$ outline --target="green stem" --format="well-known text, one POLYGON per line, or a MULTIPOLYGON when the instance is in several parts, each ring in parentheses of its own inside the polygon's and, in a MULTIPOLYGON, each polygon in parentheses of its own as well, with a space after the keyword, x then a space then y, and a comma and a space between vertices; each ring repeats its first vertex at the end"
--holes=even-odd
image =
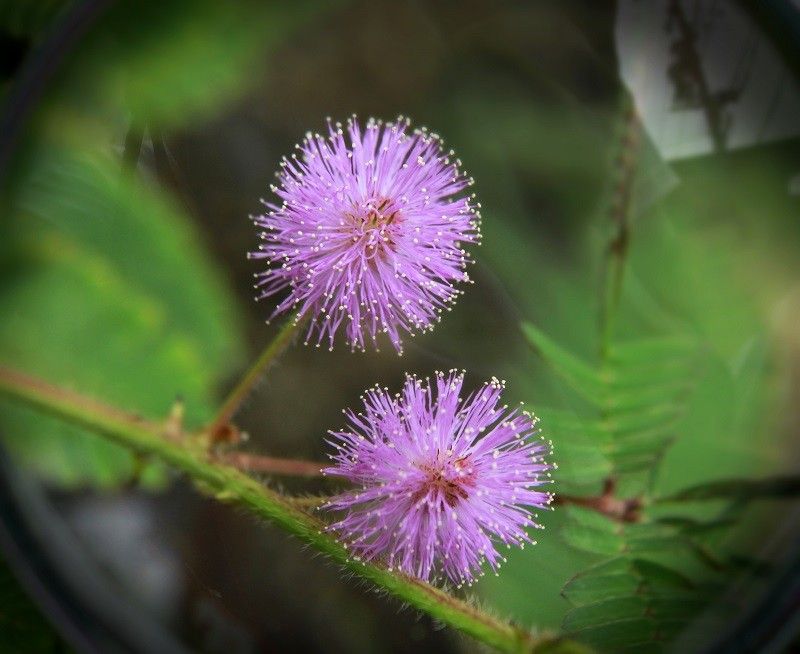
POLYGON ((486 613, 480 609, 424 582, 396 572, 391 572, 383 566, 354 560, 340 543, 326 533, 324 523, 297 507, 288 499, 266 487, 234 468, 211 460, 205 449, 193 441, 177 442, 164 437, 164 424, 148 421, 15 371, 0 367, 0 394, 87 429, 140 454, 155 456, 189 476, 203 490, 226 502, 234 503, 271 522, 330 557, 345 568, 385 590, 401 600, 443 622, 505 652, 573 652, 586 651, 582 646, 548 635, 537 635, 486 613))
POLYGON ((219 410, 214 420, 208 428, 208 432, 212 437, 226 427, 249 394, 268 368, 279 357, 292 341, 297 332, 302 328, 306 320, 297 316, 286 321, 278 333, 267 346, 248 371, 231 391, 219 410))
POLYGON ((333 497, 329 495, 318 495, 316 496, 293 496, 285 498, 293 505, 305 511, 313 511, 321 506, 333 497))
POLYGON ((617 175, 611 200, 610 215, 613 233, 607 247, 607 256, 601 294, 600 332, 600 353, 603 360, 607 359, 613 334, 614 322, 621 292, 630 237, 630 215, 635 177, 641 140, 641 125, 632 102, 628 100, 624 112, 624 122, 622 139, 615 163, 617 175))

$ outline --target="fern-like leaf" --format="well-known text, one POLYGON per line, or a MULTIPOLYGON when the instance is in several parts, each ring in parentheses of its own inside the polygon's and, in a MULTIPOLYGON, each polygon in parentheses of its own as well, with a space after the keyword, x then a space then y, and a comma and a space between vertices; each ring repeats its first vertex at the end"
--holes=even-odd
POLYGON ((568 518, 561 535, 572 548, 600 557, 600 563, 576 575, 563 589, 563 596, 574 605, 562 621, 564 631, 602 651, 659 652, 703 608, 719 587, 717 578, 735 563, 709 547, 709 536, 734 524, 724 517, 706 522, 656 517, 648 510, 653 479, 663 455, 676 436, 676 427, 687 407, 703 352, 696 339, 677 335, 610 344, 601 360, 593 364, 571 353, 535 327, 527 323, 522 327, 529 342, 587 408, 581 413, 558 409, 540 410, 543 426, 553 440, 557 459, 561 465, 556 480, 560 486, 595 487, 614 479, 616 492, 627 498, 635 496, 643 508, 636 523, 624 522, 584 506, 567 506, 564 510, 568 518), (703 570, 690 579, 685 570, 703 570))
POLYGON ((560 473, 559 480, 570 484, 585 484, 611 477, 619 479, 639 473, 648 473, 631 487, 644 492, 651 473, 674 437, 674 427, 685 409, 685 401, 691 391, 699 358, 700 349, 696 341, 688 337, 677 336, 642 339, 613 345, 604 361, 594 366, 566 350, 530 323, 524 323, 522 328, 531 345, 566 383, 572 389, 593 408, 589 415, 543 410, 541 414, 548 432, 557 436, 557 448, 564 448, 568 459, 594 459, 589 472, 569 463, 567 470, 560 473))

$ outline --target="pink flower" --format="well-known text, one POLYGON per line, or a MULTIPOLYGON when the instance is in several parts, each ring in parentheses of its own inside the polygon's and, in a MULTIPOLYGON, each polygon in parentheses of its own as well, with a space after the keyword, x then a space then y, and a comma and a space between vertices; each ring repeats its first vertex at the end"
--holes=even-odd
POLYGON ((391 568, 427 580, 444 575, 455 584, 472 583, 486 561, 495 572, 503 560, 497 544, 520 545, 531 541, 526 529, 539 528, 534 511, 551 503, 552 495, 539 489, 550 482, 546 456, 550 445, 540 439, 534 416, 498 404, 503 386, 496 378, 465 399, 459 398, 464 376, 451 371, 448 375, 436 373, 435 394, 430 383, 408 375, 402 393, 393 396, 378 386, 365 392, 363 413, 345 412, 351 424, 348 431, 332 432, 333 464, 325 473, 346 479, 356 486, 329 501, 323 508, 345 514, 329 526, 357 558, 382 560, 391 568))
POLYGON ((460 292, 456 284, 469 281, 465 268, 470 259, 462 245, 480 242, 478 207, 463 192, 472 183, 459 169, 460 162, 442 150, 441 138, 423 128, 408 133, 409 120, 385 123, 370 118, 363 131, 354 116, 343 129, 341 123, 328 124, 328 136, 309 133, 298 147, 301 152, 281 162, 280 185, 272 188, 283 204, 264 203, 268 213, 254 217, 255 224, 262 229, 260 249, 249 256, 266 260, 270 267, 257 275, 258 300, 289 290, 270 317, 293 310, 312 319, 305 340, 316 338, 317 345, 326 340, 332 349, 336 332, 342 329, 351 348, 363 350, 368 339, 377 347, 377 333, 385 332, 398 352, 402 352, 401 332, 428 331, 440 318, 441 312, 452 304, 460 292))

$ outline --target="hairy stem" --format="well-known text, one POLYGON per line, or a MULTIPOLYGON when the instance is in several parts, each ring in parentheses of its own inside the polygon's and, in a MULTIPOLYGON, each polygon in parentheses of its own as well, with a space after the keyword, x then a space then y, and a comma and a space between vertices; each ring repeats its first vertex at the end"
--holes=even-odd
POLYGON ((324 504, 330 500, 332 496, 322 495, 308 495, 304 496, 288 496, 286 498, 291 504, 300 509, 307 512, 312 512, 320 508, 324 504))
POLYGON ((219 410, 214 420, 208 427, 208 432, 213 440, 228 430, 231 420, 244 401, 269 367, 282 354, 305 323, 305 320, 298 317, 293 317, 288 320, 246 373, 231 391, 219 410))
MULTIPOLYGON (((215 456, 215 459, 243 471, 301 477, 314 477, 322 475, 322 470, 326 464, 313 461, 272 457, 240 452, 229 452, 215 456)), ((621 522, 638 522, 641 517, 642 501, 638 498, 620 498, 615 496, 615 482, 608 479, 601 494, 589 496, 577 496, 558 493, 554 497, 553 505, 574 505, 584 507, 621 522)), ((311 506, 318 506, 330 498, 323 496, 309 498, 297 497, 288 498, 296 505, 311 506)))
POLYGON ((165 424, 146 420, 16 371, 0 367, 0 394, 93 432, 142 455, 155 456, 187 475, 204 491, 223 501, 238 505, 271 522, 330 557, 345 568, 421 611, 502 651, 511 652, 586 652, 582 646, 548 635, 537 635, 485 612, 480 609, 422 581, 388 570, 384 566, 353 560, 345 548, 325 531, 324 523, 295 505, 291 501, 234 468, 211 459, 205 448, 196 441, 188 440, 178 442, 165 437, 165 424))

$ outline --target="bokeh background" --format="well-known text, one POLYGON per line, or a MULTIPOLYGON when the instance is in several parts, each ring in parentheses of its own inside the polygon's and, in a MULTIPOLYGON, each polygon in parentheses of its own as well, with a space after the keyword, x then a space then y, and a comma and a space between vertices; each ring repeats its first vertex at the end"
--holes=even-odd
MULTIPOLYGON (((357 405, 360 391, 375 383, 398 388, 404 371, 426 375, 437 369, 464 368, 473 387, 494 375, 507 379, 509 399, 540 409, 560 466, 556 491, 593 495, 610 469, 586 435, 548 429, 548 410, 584 417, 588 409, 524 336, 523 321, 591 364, 598 362, 608 246, 622 217, 626 225, 626 268, 613 324, 613 339, 623 342, 665 336, 691 340, 696 355, 663 449, 626 482, 628 490, 660 497, 709 480, 797 474, 800 385, 800 100, 797 5, 751 7, 732 1, 502 2, 486 1, 176 2, 84 3, 90 24, 69 49, 47 48, 69 29, 73 8, 58 2, 5 4, 0 17, 7 57, 2 88, 9 108, 25 107, 7 133, 0 253, 0 361, 153 418, 166 415, 177 396, 184 398, 189 425, 199 427, 278 328, 264 324, 271 305, 254 303, 252 281, 259 264, 245 259, 258 240, 247 215, 258 211, 280 160, 308 130, 323 130, 325 117, 405 115, 441 134, 472 176, 482 206, 484 243, 474 251, 473 284, 433 333, 411 339, 402 358, 389 347, 365 354, 294 347, 275 366, 236 418, 249 435, 246 451, 322 461, 325 430, 341 426, 341 408, 357 405), (24 103, 37 78, 47 87, 35 105, 24 103)), ((204 497, 165 469, 3 401, 1 417, 13 528, 30 531, 30 552, 49 562, 76 631, 104 651, 283 652, 463 652, 478 646, 355 582, 281 533, 204 497)), ((674 632, 693 650, 745 613, 791 552, 798 505, 785 501, 740 502, 734 519, 712 534, 710 547, 734 551, 715 573, 718 593, 674 632)), ((604 551, 564 541, 569 516, 559 509, 543 517, 547 527, 535 548, 511 552, 500 576, 482 581, 468 593, 527 625, 558 630, 572 603, 561 592, 567 580, 603 558, 604 551)), ((41 627, 17 632, 19 651, 60 651, 62 640, 41 627)), ((326 483, 271 478, 265 482, 291 492, 326 492, 326 483)), ((686 515, 709 521, 722 504, 686 515)), ((3 577, 10 597, 16 597, 13 579, 3 577)), ((642 382, 657 369, 643 363, 642 382)), ((664 408, 655 387, 652 410, 664 408)))

